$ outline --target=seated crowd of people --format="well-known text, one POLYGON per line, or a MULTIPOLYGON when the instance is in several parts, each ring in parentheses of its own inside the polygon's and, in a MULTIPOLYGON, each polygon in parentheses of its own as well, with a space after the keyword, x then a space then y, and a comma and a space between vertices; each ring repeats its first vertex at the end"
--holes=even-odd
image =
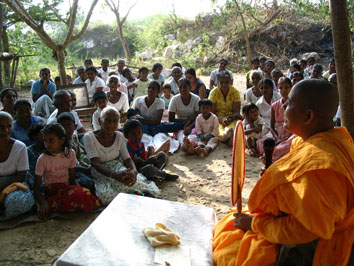
POLYGON ((179 175, 163 170, 167 162, 170 140, 157 147, 144 145, 143 134, 153 136, 162 133, 177 141, 185 153, 206 156, 216 148, 220 141, 232 147, 235 124, 239 120, 243 120, 247 143, 251 155, 259 157, 264 154, 263 143, 268 138, 273 138, 276 146, 273 155, 274 162, 290 151, 291 140, 297 136, 283 129, 284 106, 293 85, 303 79, 328 79, 332 84, 336 82, 334 61, 329 62, 329 70, 322 75, 323 67, 312 59, 306 60, 292 60, 287 75, 275 67, 275 62, 262 57, 252 59, 252 69, 246 75, 247 90, 242 104, 240 92, 233 86, 233 78, 226 59, 220 59, 218 69, 212 71, 208 88, 196 75, 195 68, 184 69, 178 62, 172 65, 171 76, 167 78, 162 74, 163 66, 158 63, 154 64, 150 75, 148 67, 140 67, 137 79, 131 69, 125 66, 125 60, 119 59, 117 70, 109 69, 109 60, 103 59, 99 71, 88 58, 84 65, 77 68, 77 76, 71 84, 85 83, 90 103, 98 108, 92 116, 92 130, 84 126, 75 110, 77 96, 69 90, 60 89, 60 78, 51 79, 49 68, 40 69, 40 79, 34 82, 31 87, 32 103, 25 99, 19 99, 15 89, 3 89, 0 94, 2 109, 0 113, 0 144, 3 148, 0 153, 0 220, 6 220, 36 209, 40 218, 46 218, 50 212, 90 211, 110 203, 119 192, 135 193, 160 198, 160 186, 166 181, 176 181, 179 175))

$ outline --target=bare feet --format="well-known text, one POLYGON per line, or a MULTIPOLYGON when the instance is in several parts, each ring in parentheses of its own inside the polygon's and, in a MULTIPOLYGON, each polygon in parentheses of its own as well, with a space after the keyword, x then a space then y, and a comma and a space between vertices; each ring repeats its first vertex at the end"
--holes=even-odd
POLYGON ((196 151, 193 144, 190 141, 187 137, 184 137, 182 148, 183 151, 184 149, 187 153, 194 154, 196 153, 196 151))
POLYGON ((195 152, 198 156, 199 155, 203 153, 204 155, 204 151, 205 151, 203 147, 199 146, 195 148, 195 152))
POLYGON ((166 140, 157 150, 156 153, 160 152, 161 151, 165 152, 168 156, 168 154, 170 149, 170 140, 166 140))

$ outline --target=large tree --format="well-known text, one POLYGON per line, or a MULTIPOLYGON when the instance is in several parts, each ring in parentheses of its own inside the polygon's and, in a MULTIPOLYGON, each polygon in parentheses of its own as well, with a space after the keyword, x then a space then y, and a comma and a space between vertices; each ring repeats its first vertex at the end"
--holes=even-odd
POLYGON ((352 58, 351 35, 349 27, 347 1, 345 0, 331 0, 330 3, 332 30, 334 49, 337 78, 337 82, 339 91, 341 111, 341 119, 342 125, 346 127, 354 140, 354 88, 353 77, 352 58))
POLYGON ((46 20, 44 16, 40 18, 31 16, 29 9, 33 7, 33 3, 26 8, 23 1, 15 0, 3 0, 14 12, 17 16, 38 34, 41 39, 53 52, 54 57, 58 60, 58 71, 63 85, 67 84, 65 65, 65 58, 66 54, 65 50, 70 43, 80 38, 87 28, 93 11, 98 1, 99 0, 93 0, 83 25, 80 30, 75 26, 77 18, 78 6, 78 0, 70 1, 69 11, 66 16, 62 16, 56 8, 49 5, 48 1, 43 1, 43 8, 50 8, 59 21, 65 25, 66 30, 65 37, 59 42, 55 42, 50 36, 44 27, 46 20))
POLYGON ((132 8, 136 5, 136 1, 129 7, 127 13, 122 18, 120 11, 121 1, 119 0, 105 0, 106 4, 110 7, 111 11, 115 14, 117 25, 117 32, 123 48, 127 61, 130 62, 131 60, 131 55, 130 50, 124 35, 123 30, 124 23, 125 23, 128 16, 132 8))

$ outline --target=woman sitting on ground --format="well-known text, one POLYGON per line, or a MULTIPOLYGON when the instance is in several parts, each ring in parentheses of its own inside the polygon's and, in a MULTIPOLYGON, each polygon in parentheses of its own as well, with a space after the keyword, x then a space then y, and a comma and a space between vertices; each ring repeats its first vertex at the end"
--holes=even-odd
POLYGON ((199 79, 196 77, 196 73, 194 69, 192 68, 187 68, 185 72, 185 77, 190 80, 191 86, 191 92, 199 96, 200 98, 201 99, 208 98, 209 92, 206 88, 205 84, 199 79))
POLYGON ((102 91, 103 90, 105 86, 105 82, 99 77, 98 76, 98 72, 96 68, 92 66, 91 66, 87 68, 86 69, 87 78, 85 82, 87 86, 88 95, 90 103, 92 104, 92 98, 94 93, 98 91, 102 91))
POLYGON ((217 88, 213 89, 210 94, 209 99, 213 102, 212 112, 218 116, 219 122, 220 141, 226 143, 231 147, 233 143, 233 133, 237 120, 242 119, 240 112, 241 101, 240 94, 231 84, 232 81, 230 73, 227 71, 221 71, 217 76, 218 80, 218 84, 217 88))
POLYGON ((16 114, 17 119, 12 123, 12 132, 11 137, 13 138, 21 141, 27 146, 34 144, 34 141, 29 137, 28 133, 31 126, 36 124, 39 123, 44 123, 44 121, 41 117, 37 116, 32 116, 32 110, 31 105, 28 100, 22 99, 20 99, 15 102, 14 106, 14 110, 16 114))
POLYGON ((133 103, 132 108, 136 110, 138 114, 133 118, 140 121, 142 125, 143 133, 148 134, 153 136, 160 132, 164 133, 177 131, 184 125, 181 123, 161 123, 163 112, 165 108, 165 104, 163 100, 157 96, 160 90, 159 82, 155 81, 151 81, 148 86, 147 95, 138 97, 133 103))
POLYGON ((25 182, 26 172, 29 168, 26 146, 20 141, 11 138, 12 122, 12 118, 10 114, 4 111, 0 111, 0 175, 0 221, 9 219, 30 211, 34 204, 34 199, 27 183, 25 182))
POLYGON ((18 96, 17 92, 13 89, 9 88, 4 88, 6 89, 1 90, 0 95, 0 99, 3 109, 2 107, 1 111, 4 111, 10 114, 13 118, 14 119, 16 118, 16 114, 14 110, 14 104, 16 101, 18 97, 18 96))
POLYGON ((87 132, 84 139, 84 144, 86 152, 91 162, 91 170, 92 176, 96 178, 96 193, 102 204, 107 205, 113 200, 118 193, 136 190, 143 192, 148 192, 155 196, 160 196, 160 192, 154 182, 148 181, 143 175, 137 175, 136 167, 127 150, 125 139, 123 135, 117 129, 119 118, 119 113, 114 107, 106 107, 102 112, 99 121, 102 129, 95 131, 87 132))
POLYGON ((168 108, 169 114, 169 122, 180 123, 181 128, 178 129, 184 129, 184 132, 180 131, 178 134, 177 138, 180 143, 183 143, 183 132, 185 136, 191 135, 192 130, 195 126, 195 120, 199 112, 199 107, 198 103, 200 99, 196 94, 191 93, 191 85, 190 81, 186 78, 181 78, 178 82, 179 90, 179 94, 174 96, 172 98, 168 108))

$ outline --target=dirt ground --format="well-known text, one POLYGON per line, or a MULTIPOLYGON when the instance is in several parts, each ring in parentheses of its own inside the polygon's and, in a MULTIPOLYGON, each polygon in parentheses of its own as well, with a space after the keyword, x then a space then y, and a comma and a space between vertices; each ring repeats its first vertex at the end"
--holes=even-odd
MULTIPOLYGON (((180 151, 169 157, 169 162, 166 169, 177 173, 180 177, 178 181, 166 183, 162 188, 163 199, 197 205, 202 205, 214 208, 218 218, 219 219, 228 212, 231 206, 230 200, 231 194, 230 190, 231 186, 231 155, 232 149, 221 143, 207 158, 197 157, 184 154, 180 151)), ((71 219, 56 219, 41 223, 26 224, 10 230, 0 231, 0 265, 21 265, 23 264, 13 262, 5 263, 1 260, 8 259, 19 260, 30 262, 50 263, 61 255, 73 242, 95 219, 99 214, 93 214, 79 215, 71 219)), ((262 165, 258 158, 253 158, 247 155, 246 160, 246 179, 243 191, 243 205, 246 207, 249 194, 252 189, 259 178, 259 173, 262 165)), ((243 95, 245 91, 245 74, 236 74, 234 77, 234 85, 243 95)), ((208 77, 202 77, 202 80, 208 84, 208 77)))

